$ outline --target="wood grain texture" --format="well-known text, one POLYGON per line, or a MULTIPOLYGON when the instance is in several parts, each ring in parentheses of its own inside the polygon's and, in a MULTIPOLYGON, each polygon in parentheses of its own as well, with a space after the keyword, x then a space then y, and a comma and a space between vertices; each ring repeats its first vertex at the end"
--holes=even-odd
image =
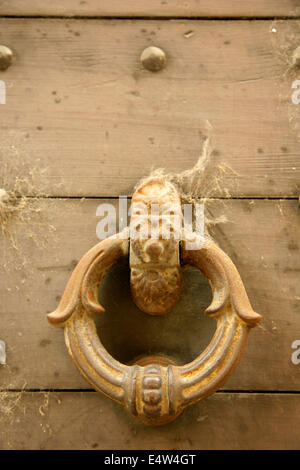
POLYGON ((137 423, 121 407, 97 393, 77 392, 54 393, 24 393, 19 397, 11 392, 5 397, 0 396, 0 404, 14 407, 13 415, 1 414, 0 449, 118 449, 122 450, 141 449, 191 449, 299 449, 300 441, 299 433, 300 419, 300 396, 288 394, 240 394, 218 393, 204 401, 187 409, 176 421, 166 426, 149 428, 137 423))
POLYGON ((183 1, 179 0, 131 0, 124 2, 124 0, 95 0, 83 1, 65 0, 62 2, 58 0, 0 0, 0 14, 5 15, 16 15, 29 16, 33 15, 70 16, 80 16, 93 17, 97 16, 136 17, 156 17, 229 17, 268 17, 277 16, 291 17, 299 15, 299 4, 297 0, 219 0, 187 0, 183 1))
POLYGON ((24 186, 23 191, 31 194, 41 192, 54 196, 114 196, 131 193, 139 178, 147 175, 152 168, 163 167, 172 172, 180 172, 194 166, 202 151, 205 138, 209 135, 213 151, 209 165, 212 172, 221 164, 228 168, 219 187, 211 187, 211 196, 251 197, 258 196, 298 196, 300 191, 299 142, 299 114, 297 106, 291 103, 291 84, 297 77, 290 67, 291 53, 298 44, 299 24, 295 21, 179 21, 1 19, 0 24, 0 41, 14 49, 15 63, 6 71, 0 73, 0 79, 6 81, 8 102, 0 107, 1 150, 1 175, 8 190, 14 187, 16 175, 22 175, 33 183, 24 186), (145 47, 152 44, 163 47, 169 60, 165 69, 155 74, 141 68, 139 57, 145 47))
MULTIPOLYGON (((0 368, 1 389, 73 389, 89 387, 73 365, 65 347, 63 332, 47 323, 46 314, 56 308, 73 268, 82 255, 97 242, 96 233, 96 209, 101 200, 73 200, 46 199, 32 202, 11 226, 15 248, 12 247, 10 239, 2 237, 1 244, 2 260, 0 292, 1 339, 7 343, 7 365, 0 368)), ((299 307, 300 303, 299 280, 299 248, 300 230, 298 201, 231 200, 226 202, 212 201, 205 211, 214 217, 225 214, 229 222, 215 227, 214 236, 216 240, 237 266, 254 309, 263 316, 262 325, 251 332, 245 353, 236 371, 224 386, 225 390, 265 390, 300 391, 300 366, 292 363, 292 342, 299 339, 299 307)), ((203 311, 210 302, 210 289, 198 271, 185 272, 183 293, 180 302, 166 318, 149 318, 135 307, 129 293, 128 271, 125 265, 107 275, 100 299, 107 311, 97 322, 100 336, 105 346, 116 359, 126 362, 143 353, 165 353, 184 363, 196 357, 210 341, 215 327, 215 321, 204 316, 203 311)))

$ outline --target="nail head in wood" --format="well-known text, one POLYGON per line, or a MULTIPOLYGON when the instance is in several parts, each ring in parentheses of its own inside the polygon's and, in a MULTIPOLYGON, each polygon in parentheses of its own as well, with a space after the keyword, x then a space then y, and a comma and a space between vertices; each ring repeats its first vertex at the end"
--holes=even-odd
POLYGON ((5 71, 11 64, 13 59, 13 55, 12 51, 8 47, 4 45, 0 45, 0 69, 1 71, 5 71))
POLYGON ((166 63, 166 57, 165 52, 161 49, 157 47, 152 46, 147 48, 142 52, 142 53, 140 58, 143 66, 146 69, 153 72, 156 72, 164 68, 164 67, 166 63))

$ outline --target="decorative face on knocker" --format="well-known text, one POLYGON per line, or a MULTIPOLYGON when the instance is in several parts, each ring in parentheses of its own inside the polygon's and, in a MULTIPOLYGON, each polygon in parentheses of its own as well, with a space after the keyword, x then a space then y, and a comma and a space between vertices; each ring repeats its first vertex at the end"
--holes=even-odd
POLYGON ((153 178, 150 182, 141 185, 132 196, 130 229, 130 246, 131 292, 136 305, 144 312, 155 315, 167 313, 178 300, 181 292, 181 283, 179 253, 179 241, 181 237, 182 217, 180 198, 174 186, 170 183, 153 178))

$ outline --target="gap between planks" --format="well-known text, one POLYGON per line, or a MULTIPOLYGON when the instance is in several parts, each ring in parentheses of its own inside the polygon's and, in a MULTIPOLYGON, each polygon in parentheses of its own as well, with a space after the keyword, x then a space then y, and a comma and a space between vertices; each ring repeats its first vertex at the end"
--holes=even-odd
POLYGON ((294 20, 299 20, 300 16, 261 16, 257 17, 235 16, 231 17, 213 16, 178 16, 174 15, 170 16, 121 16, 105 15, 93 16, 71 15, 67 16, 59 15, 0 15, 0 19, 38 19, 77 20, 116 20, 153 21, 181 20, 184 21, 192 20, 197 21, 246 21, 250 22, 253 21, 261 21, 294 20))
MULTIPOLYGON (((238 196, 228 197, 204 197, 202 198, 209 201, 220 200, 297 200, 300 198, 300 194, 299 197, 295 196, 274 196, 270 197, 262 196, 244 196, 246 197, 241 196, 237 197, 238 196)), ((25 197, 28 199, 61 199, 65 200, 66 199, 79 200, 86 199, 84 200, 105 199, 103 200, 111 199, 117 200, 118 196, 61 196, 63 195, 58 196, 52 195, 54 196, 35 195, 37 196, 31 195, 26 195, 25 197)), ((131 200, 132 196, 126 195, 120 195, 119 197, 127 197, 127 199, 131 200)), ((17 200, 23 197, 23 196, 16 196, 17 200)), ((199 200, 202 200, 201 196, 199 196, 199 200)))
MULTIPOLYGON (((73 393, 78 392, 83 393, 81 392, 88 393, 100 393, 95 390, 87 388, 75 389, 69 388, 71 389, 65 388, 66 389, 52 388, 11 388, 7 389, 0 389, 0 393, 16 393, 20 392, 33 393, 49 392, 50 393, 73 393)), ((259 395, 263 394, 274 395, 300 395, 300 391, 294 390, 279 390, 281 391, 273 390, 233 390, 229 389, 227 390, 218 390, 213 394, 221 394, 225 395, 228 394, 246 394, 259 395)))

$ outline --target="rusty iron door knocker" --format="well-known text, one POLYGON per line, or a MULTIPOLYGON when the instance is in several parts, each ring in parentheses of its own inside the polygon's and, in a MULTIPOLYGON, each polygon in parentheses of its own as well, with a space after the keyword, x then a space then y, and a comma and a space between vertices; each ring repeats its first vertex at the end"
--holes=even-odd
POLYGON ((131 219, 137 232, 149 229, 150 219, 147 213, 141 214, 141 205, 148 209, 153 203, 162 208, 160 212, 171 214, 170 237, 131 237, 129 228, 99 243, 84 255, 74 270, 57 309, 48 315, 49 322, 57 326, 64 327, 66 345, 74 363, 85 378, 94 388, 125 407, 133 415, 148 425, 161 425, 172 421, 188 406, 208 397, 223 385, 237 365, 245 346, 249 330, 260 321, 261 316, 253 311, 237 269, 229 258, 212 240, 204 238, 199 249, 188 249, 185 234, 180 241, 175 235, 174 224, 174 214, 170 209, 180 202, 179 194, 171 183, 154 178, 141 185, 133 194, 131 219), (161 315, 171 310, 179 298, 181 290, 181 265, 191 265, 202 271, 210 283, 213 295, 212 303, 204 312, 216 319, 217 327, 210 344, 196 359, 181 367, 164 357, 148 356, 131 365, 122 364, 113 358, 104 348, 96 331, 94 316, 105 312, 98 300, 98 288, 107 271, 122 258, 129 256, 132 298, 143 312, 154 315, 161 315))

